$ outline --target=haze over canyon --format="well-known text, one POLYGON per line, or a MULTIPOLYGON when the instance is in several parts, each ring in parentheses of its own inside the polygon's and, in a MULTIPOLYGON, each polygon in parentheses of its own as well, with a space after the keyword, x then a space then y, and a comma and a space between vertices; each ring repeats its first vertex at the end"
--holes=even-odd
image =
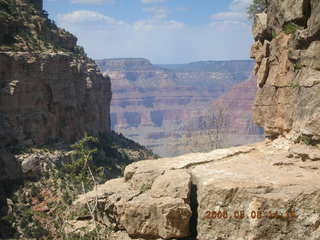
POLYGON ((253 104, 256 92, 255 81, 251 73, 255 63, 251 60, 217 61, 203 61, 184 64, 153 65, 149 60, 140 58, 128 58, 126 59, 106 59, 96 61, 102 71, 110 77, 112 84, 111 123, 113 129, 146 146, 161 156, 173 156, 189 152, 207 151, 215 148, 215 140, 220 142, 221 146, 232 146, 254 142, 263 139, 263 130, 255 125, 252 120, 251 108, 253 104), (218 112, 223 108, 223 126, 217 125, 218 112), (219 131, 222 139, 216 140, 217 136, 211 136, 214 129, 219 131))

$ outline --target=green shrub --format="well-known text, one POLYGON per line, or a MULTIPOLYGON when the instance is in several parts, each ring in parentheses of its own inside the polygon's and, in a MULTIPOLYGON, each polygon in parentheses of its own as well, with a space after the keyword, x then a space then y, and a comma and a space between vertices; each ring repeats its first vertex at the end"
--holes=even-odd
POLYGON ((9 3, 5 0, 0 0, 0 10, 1 8, 3 12, 4 11, 9 12, 10 10, 9 3))
POLYGON ((302 137, 301 135, 301 140, 304 144, 308 145, 312 145, 313 143, 312 137, 311 136, 303 135, 302 137))
POLYGON ((272 30, 272 39, 275 39, 277 36, 277 32, 276 34, 275 30, 272 30))
POLYGON ((283 31, 287 34, 292 34, 298 30, 303 28, 301 27, 296 24, 292 22, 288 22, 290 23, 286 23, 283 27, 283 31))
POLYGON ((294 62, 294 68, 295 70, 299 70, 302 69, 302 64, 300 62, 296 62, 295 64, 294 62))
POLYGON ((267 9, 268 5, 268 0, 253 0, 252 4, 248 7, 247 12, 249 19, 253 20, 256 14, 264 12, 267 9))
POLYGON ((301 87, 299 82, 298 81, 295 81, 291 82, 291 83, 290 87, 293 88, 300 88, 301 87))
POLYGON ((36 187, 33 183, 31 186, 31 196, 34 197, 38 197, 40 193, 40 191, 38 187, 36 187))
POLYGON ((1 20, 5 19, 9 19, 11 16, 8 12, 1 10, 0 11, 0 18, 1 20))

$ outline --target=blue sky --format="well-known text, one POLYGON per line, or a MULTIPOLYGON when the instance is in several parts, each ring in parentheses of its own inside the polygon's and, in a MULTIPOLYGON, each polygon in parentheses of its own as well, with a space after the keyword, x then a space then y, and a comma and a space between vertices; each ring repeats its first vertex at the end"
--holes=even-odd
POLYGON ((89 56, 95 59, 125 57, 142 57, 150 59, 154 63, 185 63, 203 60, 217 60, 248 59, 250 47, 252 43, 251 25, 246 16, 246 9, 252 0, 63 0, 44 0, 44 8, 48 11, 50 18, 54 19, 59 26, 68 30, 78 37, 78 43, 84 47, 89 56))

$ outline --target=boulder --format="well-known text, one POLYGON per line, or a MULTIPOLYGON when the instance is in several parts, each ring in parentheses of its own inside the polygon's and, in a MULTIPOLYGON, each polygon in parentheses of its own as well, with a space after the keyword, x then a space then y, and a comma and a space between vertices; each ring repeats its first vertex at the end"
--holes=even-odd
POLYGON ((320 41, 313 41, 309 46, 307 50, 301 51, 301 55, 299 59, 302 66, 307 66, 317 71, 320 71, 320 41))
POLYGON ((257 86, 261 88, 263 87, 268 77, 269 71, 269 59, 264 57, 260 65, 257 75, 257 86))
MULTIPOLYGON (((99 203, 98 207, 102 213, 102 221, 113 226, 117 229, 125 230, 130 236, 148 238, 160 238, 169 239, 175 237, 181 238, 189 235, 189 223, 192 213, 189 204, 178 196, 190 196, 190 188, 187 189, 183 188, 186 192, 178 192, 176 198, 173 196, 167 197, 168 191, 163 189, 164 193, 158 190, 157 186, 161 185, 162 181, 155 184, 158 185, 152 188, 156 190, 154 193, 157 197, 152 197, 149 189, 141 189, 144 191, 138 191, 134 190, 122 178, 109 181, 106 184, 99 186, 97 190, 88 193, 80 196, 74 203, 75 207, 80 208, 86 206, 87 202, 98 201, 99 203)), ((188 178, 183 181, 189 184, 188 178)))
POLYGON ((313 161, 320 161, 320 148, 316 146, 301 144, 295 144, 290 148, 290 152, 294 157, 303 159, 301 160, 304 161, 308 161, 306 160, 313 161))
POLYGON ((116 226, 119 231, 112 235, 121 239, 180 239, 186 237, 203 240, 222 239, 291 239, 295 240, 306 239, 315 240, 319 238, 320 207, 318 203, 320 199, 319 175, 320 161, 316 161, 318 157, 318 150, 310 146, 301 145, 294 145, 288 140, 282 138, 275 141, 260 143, 248 146, 216 150, 209 153, 197 153, 177 157, 143 161, 131 164, 126 168, 127 177, 109 181, 96 190, 80 196, 73 206, 83 206, 89 201, 98 201, 100 221, 106 224, 117 222, 116 226), (143 183, 151 183, 151 187, 138 190, 134 189, 138 183, 130 184, 136 174, 143 183), (302 154, 307 154, 310 158, 309 162, 301 158, 302 154), (184 199, 189 196, 189 202, 184 199), (157 175, 159 169, 161 173, 157 175))
POLYGON ((70 152, 63 151, 57 150, 52 152, 40 150, 38 151, 34 150, 34 152, 29 154, 24 154, 18 155, 16 156, 21 165, 22 173, 23 173, 23 177, 27 179, 38 179, 42 176, 44 172, 48 172, 53 167, 62 162, 67 162, 71 159, 72 155, 72 151, 70 152))
POLYGON ((270 1, 267 12, 267 24, 270 29, 272 29, 273 32, 277 34, 282 31, 283 25, 290 22, 297 22, 302 25, 306 24, 307 18, 306 13, 309 11, 307 1, 303 0, 272 0, 274 1, 270 1))
POLYGON ((188 237, 190 234, 189 224, 192 213, 190 206, 181 199, 171 197, 153 198, 147 195, 142 195, 125 204, 124 213, 121 219, 124 227, 130 236, 139 237, 147 237, 167 239, 188 237))
POLYGON ((256 14, 254 21, 253 30, 253 34, 254 38, 256 41, 264 39, 266 36, 268 31, 267 24, 267 14, 265 13, 259 13, 261 14, 256 14))
MULTIPOLYGON (((214 162, 204 165, 199 165, 192 170, 192 176, 197 187, 198 207, 198 216, 197 237, 202 240, 223 239, 279 239, 283 238, 294 239, 317 239, 319 232, 314 231, 320 218, 318 212, 319 206, 314 204, 320 200, 320 189, 315 182, 319 180, 317 171, 306 167, 310 165, 287 157, 287 150, 267 145, 258 147, 256 151, 230 158, 226 161, 214 162), (261 216, 257 217, 258 212, 261 216), (303 236, 307 233, 308 237, 303 236)), ((318 162, 316 167, 320 166, 318 162)))
POLYGON ((251 50, 251 58, 253 58, 257 61, 255 62, 259 64, 261 63, 263 59, 268 57, 270 53, 270 42, 266 40, 265 40, 263 44, 263 46, 260 41, 255 42, 252 47, 251 50))
POLYGON ((151 197, 156 198, 169 197, 178 198, 182 199, 185 203, 190 203, 191 176, 190 175, 186 170, 182 169, 183 170, 170 170, 166 172, 162 175, 157 178, 156 179, 152 185, 151 190, 151 197))

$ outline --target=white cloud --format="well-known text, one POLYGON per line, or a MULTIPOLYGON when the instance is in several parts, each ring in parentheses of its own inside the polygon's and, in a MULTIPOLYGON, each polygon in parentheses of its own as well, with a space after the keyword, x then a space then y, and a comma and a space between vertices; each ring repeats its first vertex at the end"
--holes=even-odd
POLYGON ((133 24, 133 29, 137 31, 145 31, 165 29, 168 30, 174 30, 183 28, 185 26, 184 23, 172 20, 163 21, 145 20, 140 20, 142 21, 138 21, 133 24))
POLYGON ((233 0, 233 2, 231 4, 230 9, 233 11, 240 11, 245 12, 246 10, 252 2, 254 0, 233 0))
POLYGON ((97 29, 98 28, 115 27, 119 27, 125 25, 125 23, 121 21, 118 21, 108 16, 106 16, 95 11, 79 10, 80 11, 75 11, 71 13, 63 15, 58 15, 58 20, 64 28, 70 29, 79 27, 81 28, 86 26, 88 27, 97 29))
POLYGON ((159 3, 165 2, 168 0, 142 0, 142 2, 146 4, 159 3))
POLYGON ((99 4, 108 3, 112 3, 115 1, 113 0, 71 0, 72 3, 77 4, 99 4))
POLYGON ((215 14, 211 16, 211 18, 214 22, 218 21, 222 22, 226 21, 227 22, 239 22, 249 24, 248 22, 247 9, 252 2, 254 0, 233 0, 230 5, 229 7, 229 11, 221 12, 215 14))
POLYGON ((227 12, 221 12, 213 15, 210 17, 214 20, 223 21, 245 21, 247 19, 247 15, 245 13, 241 12, 234 12, 231 11, 227 12))
POLYGON ((160 19, 164 19, 168 17, 169 13, 169 9, 167 8, 157 6, 157 8, 155 5, 154 7, 144 8, 143 10, 146 12, 148 12, 152 14, 153 16, 153 18, 160 19))
POLYGON ((147 31, 164 29, 169 30, 174 30, 183 28, 185 25, 184 23, 173 20, 168 19, 168 18, 170 11, 168 8, 157 6, 153 6, 155 7, 144 8, 143 10, 146 12, 151 13, 151 17, 148 19, 141 20, 137 21, 132 24, 134 30, 137 31, 147 31))
POLYGON ((151 14, 151 17, 130 23, 119 20, 94 11, 75 11, 58 17, 57 23, 73 33, 78 37, 80 45, 84 46, 89 56, 96 59, 103 58, 128 57, 144 57, 149 59, 154 63, 178 63, 202 60, 243 59, 249 57, 249 50, 251 43, 251 30, 247 21, 243 19, 243 12, 239 11, 233 11, 216 14, 211 17, 212 22, 202 26, 190 26, 182 22, 176 21, 169 18, 169 9, 158 7, 152 7, 143 9, 151 14))

